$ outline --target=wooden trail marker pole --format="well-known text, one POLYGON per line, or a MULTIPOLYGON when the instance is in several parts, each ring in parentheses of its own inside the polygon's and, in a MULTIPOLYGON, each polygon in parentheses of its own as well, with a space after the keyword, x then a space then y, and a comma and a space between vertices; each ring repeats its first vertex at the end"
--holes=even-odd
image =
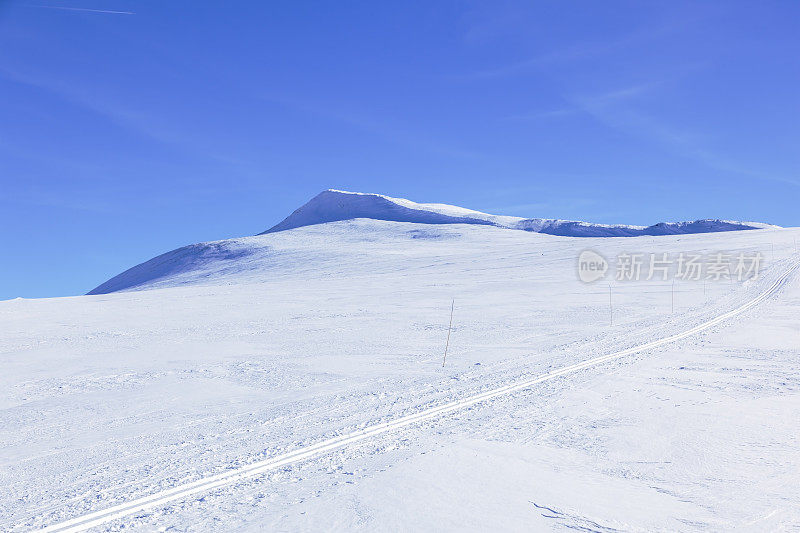
POLYGON ((444 368, 446 360, 446 357, 449 346, 449 342, 452 326, 453 315, 454 307, 454 298, 451 303, 450 323, 449 324, 446 345, 443 360, 442 367, 444 368))
POLYGON ((674 278, 672 282, 671 293, 671 314, 674 314, 674 310, 675 292, 675 283, 674 278))

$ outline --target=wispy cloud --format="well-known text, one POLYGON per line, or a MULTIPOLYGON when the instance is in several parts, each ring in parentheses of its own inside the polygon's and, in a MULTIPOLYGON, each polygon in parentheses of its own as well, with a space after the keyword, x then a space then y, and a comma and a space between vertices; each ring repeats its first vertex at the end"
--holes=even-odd
MULTIPOLYGON (((136 135, 147 142, 169 150, 174 156, 194 161, 200 160, 212 165, 220 165, 228 170, 236 168, 236 163, 215 145, 210 146, 197 131, 189 131, 184 124, 163 113, 158 113, 151 109, 126 100, 123 95, 110 91, 106 94, 100 90, 92 91, 88 85, 77 83, 70 83, 63 79, 54 78, 24 67, 13 69, 0 65, 0 78, 19 84, 40 90, 70 105, 75 106, 103 119, 108 123, 127 132, 136 135)), ((0 149, 6 145, 11 146, 10 151, 16 155, 38 160, 44 159, 41 153, 26 154, 23 148, 16 145, 12 136, 0 136, 0 149)), ((68 157, 58 158, 48 153, 47 159, 64 168, 74 164, 76 172, 81 173, 86 170, 87 161, 79 159, 73 161, 68 157)))
POLYGON ((644 95, 657 86, 659 82, 646 82, 592 95, 572 96, 564 96, 565 106, 554 109, 535 111, 517 114, 506 117, 507 120, 522 121, 531 121, 588 114, 592 115, 594 111, 602 110, 615 104, 622 104, 627 100, 631 100, 644 95))
POLYGON ((265 100, 280 105, 305 113, 316 115, 348 125, 365 132, 378 136, 396 144, 403 145, 441 155, 462 158, 474 158, 480 154, 454 146, 448 142, 432 138, 427 134, 398 127, 386 121, 377 120, 361 113, 348 110, 344 111, 332 105, 306 101, 297 98, 277 95, 261 95, 265 100))
POLYGON ((99 97, 96 91, 94 93, 76 84, 70 84, 63 80, 51 78, 33 71, 27 71, 0 66, 0 76, 13 82, 37 88, 56 96, 69 103, 83 108, 103 117, 121 127, 164 144, 182 145, 181 136, 167 123, 158 117, 119 103, 99 97))
POLYGON ((800 186, 800 180, 771 174, 755 170, 739 163, 735 159, 707 148, 708 140, 704 136, 685 128, 676 127, 650 113, 645 112, 631 105, 631 101, 647 94, 662 83, 656 82, 635 85, 596 95, 579 97, 572 97, 568 99, 576 108, 608 127, 639 138, 647 139, 658 144, 677 155, 699 162, 709 168, 754 179, 771 181, 800 186))
POLYGON ((542 53, 533 57, 510 63, 474 72, 466 77, 476 79, 499 78, 523 74, 535 69, 555 65, 577 61, 591 59, 623 50, 636 46, 640 46, 647 42, 672 34, 684 28, 684 24, 669 24, 658 27, 642 29, 609 41, 578 43, 542 53))
POLYGON ((648 82, 636 84, 597 94, 580 98, 573 98, 572 101, 578 101, 583 108, 591 107, 592 108, 603 108, 615 104, 624 102, 645 95, 663 83, 659 81, 650 81, 648 82))
POLYGON ((565 107, 556 109, 540 111, 535 111, 527 113, 521 113, 508 116, 505 120, 516 121, 533 121, 542 119, 546 119, 566 117, 581 114, 580 108, 574 107, 565 107))
MULTIPOLYGON (((659 89, 674 82, 682 74, 674 74, 659 80, 637 83, 594 94, 570 94, 563 96, 564 106, 550 110, 537 111, 509 116, 507 120, 532 121, 574 116, 589 117, 607 127, 639 139, 647 140, 674 154, 694 161, 708 168, 743 177, 800 186, 799 179, 756 170, 741 163, 735 158, 709 148, 710 138, 688 128, 676 126, 669 120, 647 111, 647 99, 657 98, 659 89)), ((686 67, 690 70, 701 66, 686 67)))
POLYGON ((67 11, 76 12, 82 12, 102 14, 134 15, 136 12, 126 11, 109 10, 73 7, 62 6, 40 5, 30 5, 27 7, 32 7, 67 11))

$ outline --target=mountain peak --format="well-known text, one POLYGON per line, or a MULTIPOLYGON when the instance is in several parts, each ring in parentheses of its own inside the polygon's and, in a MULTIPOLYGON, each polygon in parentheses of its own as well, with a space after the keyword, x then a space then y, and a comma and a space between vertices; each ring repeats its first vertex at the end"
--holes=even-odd
POLYGON ((331 222, 361 218, 401 222, 436 224, 464 223, 469 224, 502 225, 520 220, 515 217, 501 217, 446 204, 423 204, 400 198, 394 198, 380 194, 353 192, 329 189, 320 193, 295 211, 281 222, 263 233, 272 233, 300 227, 331 222))

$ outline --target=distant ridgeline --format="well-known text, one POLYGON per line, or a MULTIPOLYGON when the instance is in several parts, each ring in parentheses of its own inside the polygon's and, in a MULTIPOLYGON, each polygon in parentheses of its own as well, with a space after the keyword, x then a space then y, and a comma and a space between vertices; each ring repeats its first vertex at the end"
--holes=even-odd
POLYGON ((664 235, 746 230, 773 227, 767 224, 708 219, 689 222, 659 223, 651 226, 609 225, 554 219, 527 218, 493 215, 446 204, 424 204, 377 194, 346 192, 331 189, 320 193, 281 222, 261 234, 272 233, 310 225, 361 218, 390 221, 432 224, 478 224, 561 236, 582 237, 629 237, 645 235, 664 235))

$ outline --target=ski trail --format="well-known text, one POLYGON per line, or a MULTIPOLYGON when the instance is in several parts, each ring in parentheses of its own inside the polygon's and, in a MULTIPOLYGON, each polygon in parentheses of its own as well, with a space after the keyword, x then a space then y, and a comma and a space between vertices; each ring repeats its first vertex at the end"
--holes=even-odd
POLYGON ((56 533, 78 533, 100 525, 175 501, 259 475, 268 471, 318 456, 375 436, 439 417, 503 395, 509 394, 558 377, 630 355, 656 348, 675 342, 711 328, 756 306, 777 292, 800 265, 800 261, 789 268, 758 296, 734 309, 685 331, 619 351, 560 368, 531 378, 518 381, 396 419, 332 438, 227 472, 211 476, 121 504, 45 527, 40 531, 56 533))

